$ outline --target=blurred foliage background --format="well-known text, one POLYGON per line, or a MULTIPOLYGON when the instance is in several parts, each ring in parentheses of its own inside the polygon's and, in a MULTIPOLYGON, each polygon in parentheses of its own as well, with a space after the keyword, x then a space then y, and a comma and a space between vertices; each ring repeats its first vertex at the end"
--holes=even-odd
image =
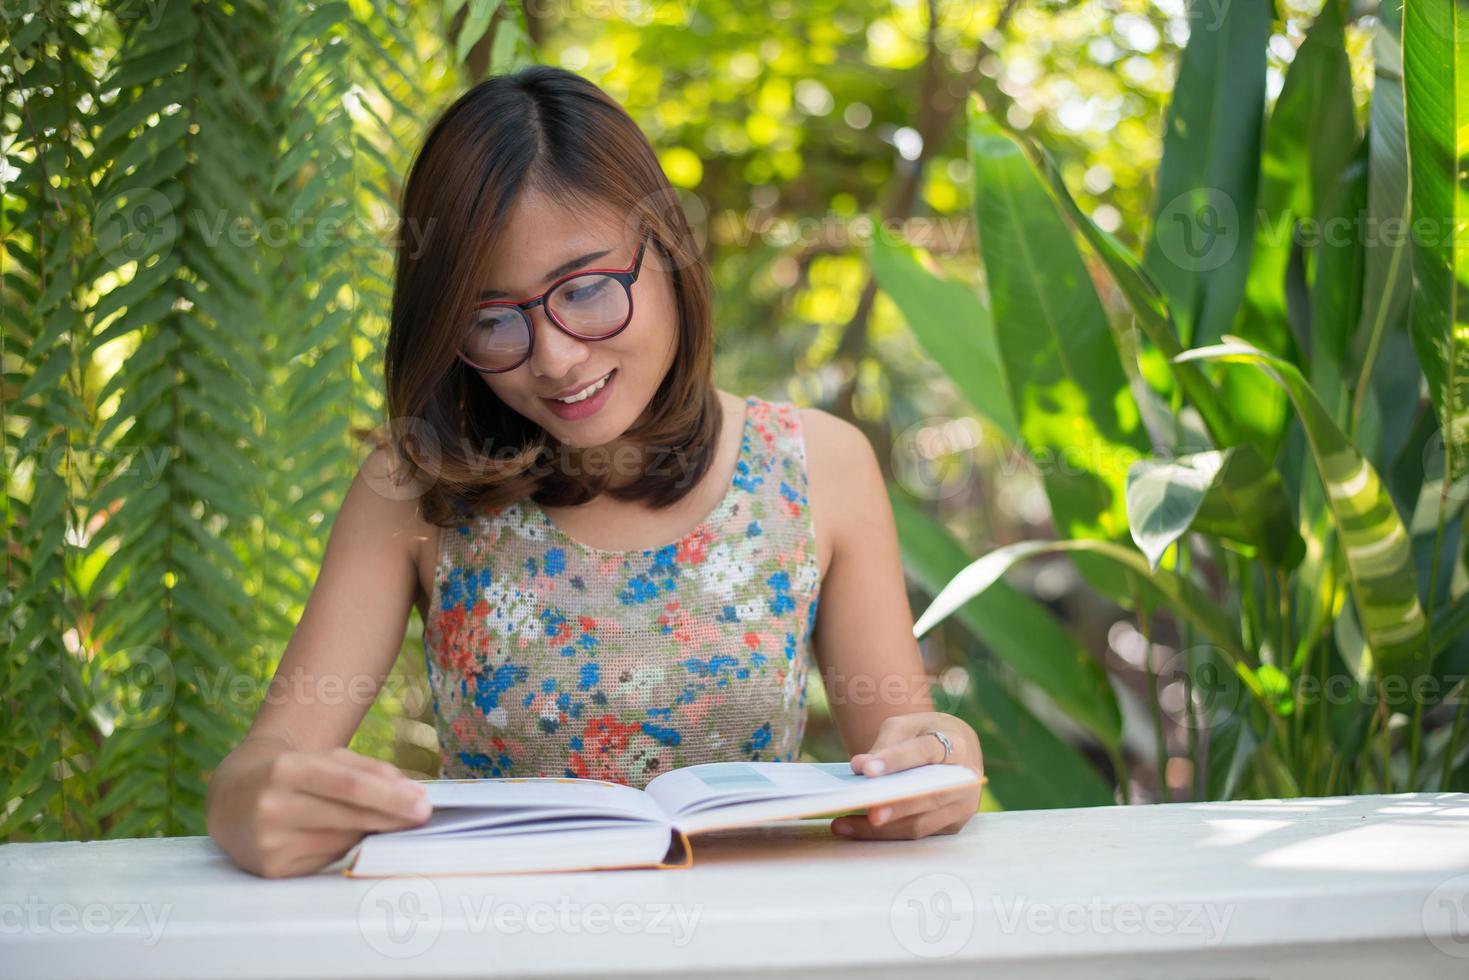
MULTIPOLYGON (((726 0, 465 0, 393 5, 382 0, 6 2, 0 53, 0 161, 5 249, 0 254, 0 353, 7 551, 0 716, 0 840, 204 833, 202 803, 207 774, 244 733, 308 595, 336 509, 363 453, 351 429, 381 422, 381 372, 400 181, 432 115, 482 76, 539 61, 571 68, 603 86, 643 126, 705 243, 716 287, 719 386, 818 406, 858 423, 878 448, 898 506, 917 613, 943 584, 931 570, 1014 542, 1056 536, 1045 487, 954 374, 933 358, 874 271, 873 233, 887 228, 928 274, 961 291, 937 302, 939 325, 960 332, 986 272, 975 233, 972 98, 989 105, 1005 128, 1046 148, 1079 213, 1131 255, 1148 248, 1170 99, 1190 32, 1235 15, 1228 0, 890 0, 737 3, 726 0)), ((1000 583, 1035 616, 1016 627, 1076 651, 1076 677, 1103 677, 1101 712, 1117 712, 1116 744, 1104 745, 1080 715, 996 657, 982 634, 939 628, 922 641, 942 709, 969 712, 993 753, 991 806, 1051 806, 1211 794, 1191 768, 1192 726, 1157 723, 1154 667, 1178 652, 1145 636, 1150 609, 1093 587, 1066 555, 1020 564, 1000 583)), ((429 777, 438 767, 416 616, 393 674, 352 745, 429 777)), ((1265 101, 1273 107, 1323 0, 1278 0, 1264 18, 1265 101)), ((1365 120, 1373 91, 1376 3, 1342 7, 1351 113, 1365 120)), ((806 757, 844 757, 814 683, 806 757)), ((1134 314, 1094 252, 1084 257, 1109 318, 1124 324, 1134 314)), ((1230 793, 1266 792, 1276 783, 1244 779, 1230 793)))

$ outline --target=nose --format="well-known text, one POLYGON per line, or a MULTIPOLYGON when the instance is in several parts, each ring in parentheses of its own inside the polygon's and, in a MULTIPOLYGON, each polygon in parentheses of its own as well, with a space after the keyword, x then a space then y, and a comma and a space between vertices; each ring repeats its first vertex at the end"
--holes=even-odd
POLYGON ((552 322, 543 303, 530 311, 536 333, 531 364, 532 370, 539 378, 564 379, 575 373, 575 368, 589 357, 588 344, 567 334, 552 322))

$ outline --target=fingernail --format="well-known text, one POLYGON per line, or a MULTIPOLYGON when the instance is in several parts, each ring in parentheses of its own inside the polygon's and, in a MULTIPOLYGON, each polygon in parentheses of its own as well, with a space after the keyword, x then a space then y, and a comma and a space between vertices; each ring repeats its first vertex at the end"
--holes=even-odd
POLYGON ((881 758, 868 761, 865 766, 865 773, 869 775, 878 775, 885 771, 885 763, 881 758))
POLYGON ((852 832, 852 828, 850 824, 841 820, 833 821, 833 830, 837 833, 844 836, 849 836, 852 832))
POLYGON ((425 797, 420 799, 414 804, 412 812, 414 817, 420 819, 425 818, 430 815, 432 808, 431 804, 425 797))
POLYGON ((884 807, 877 810, 871 815, 871 823, 878 824, 885 822, 891 812, 889 808, 884 807))

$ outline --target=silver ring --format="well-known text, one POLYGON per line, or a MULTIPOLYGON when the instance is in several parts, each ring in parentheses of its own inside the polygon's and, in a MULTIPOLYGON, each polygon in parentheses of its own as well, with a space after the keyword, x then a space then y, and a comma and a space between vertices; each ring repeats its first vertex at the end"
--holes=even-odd
POLYGON ((921 734, 930 734, 938 738, 944 748, 944 753, 943 762, 947 762, 953 750, 953 746, 949 738, 940 731, 930 729, 921 734))

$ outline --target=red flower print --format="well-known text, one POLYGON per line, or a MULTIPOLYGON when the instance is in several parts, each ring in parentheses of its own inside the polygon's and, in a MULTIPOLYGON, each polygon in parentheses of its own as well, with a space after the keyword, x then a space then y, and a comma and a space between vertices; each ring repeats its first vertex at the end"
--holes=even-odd
POLYGON ((586 751, 594 756, 605 756, 623 751, 627 747, 628 738, 642 729, 637 723, 625 724, 618 721, 615 715, 609 714, 588 718, 582 733, 583 743, 586 751))
POLYGON ((707 527, 700 527, 691 533, 679 542, 676 552, 676 562, 680 564, 697 565, 702 563, 706 559, 710 543, 713 538, 713 534, 707 527))

